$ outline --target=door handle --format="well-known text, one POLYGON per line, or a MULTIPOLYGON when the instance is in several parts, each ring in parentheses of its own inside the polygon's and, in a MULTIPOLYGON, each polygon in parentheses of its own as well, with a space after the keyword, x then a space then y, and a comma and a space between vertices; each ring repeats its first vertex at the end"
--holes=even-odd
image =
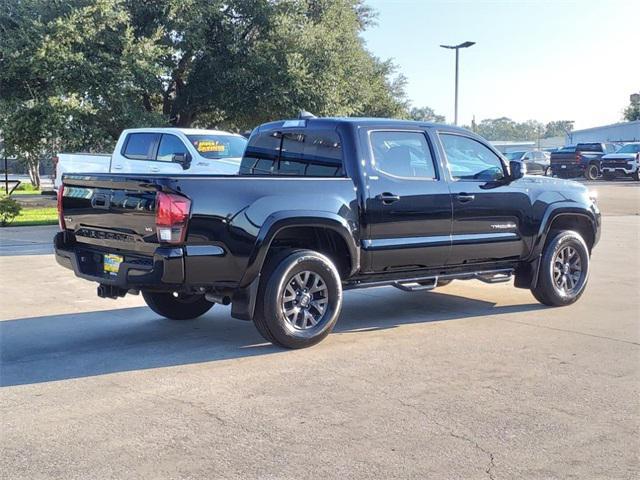
POLYGON ((160 168, 156 167, 151 167, 150 170, 152 173, 156 173, 160 172, 160 168))
POLYGON ((475 195, 471 194, 461 193, 456 196, 456 199, 461 203, 466 203, 474 200, 475 199, 475 195))
POLYGON ((384 205, 388 205, 400 200, 400 196, 388 192, 384 192, 374 197, 378 200, 381 200, 384 205))
POLYGON ((119 170, 123 169, 123 166, 121 165, 114 165, 111 167, 115 170, 119 170))

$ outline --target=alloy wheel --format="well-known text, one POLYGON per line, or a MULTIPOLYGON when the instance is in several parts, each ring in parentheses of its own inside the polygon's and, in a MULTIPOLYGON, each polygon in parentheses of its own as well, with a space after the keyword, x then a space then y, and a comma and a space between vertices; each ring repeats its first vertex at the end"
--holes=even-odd
POLYGON ((555 288, 561 293, 566 296, 573 295, 579 291, 583 278, 582 260, 577 250, 570 246, 565 246, 557 252, 553 260, 553 278, 555 288))
POLYGON ((287 322, 294 328, 298 330, 306 330, 314 327, 320 323, 323 319, 327 310, 328 298, 328 288, 326 282, 318 273, 310 271, 303 271, 295 274, 287 280, 286 284, 281 296, 281 306, 282 312, 287 322))

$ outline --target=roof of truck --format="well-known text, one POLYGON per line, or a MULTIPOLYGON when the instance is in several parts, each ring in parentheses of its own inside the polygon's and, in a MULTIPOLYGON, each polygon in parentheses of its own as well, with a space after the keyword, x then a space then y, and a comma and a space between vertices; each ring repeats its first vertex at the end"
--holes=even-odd
POLYGON ((468 132, 468 130, 452 125, 430 122, 415 121, 402 119, 376 118, 368 117, 315 117, 313 118, 291 119, 271 122, 260 125, 260 128, 270 129, 273 128, 302 127, 319 126, 334 126, 341 123, 345 123, 354 124, 362 126, 382 126, 412 127, 414 128, 419 127, 423 128, 428 127, 443 128, 468 132))
POLYGON ((156 133, 172 133, 179 132, 188 135, 226 135, 241 136, 238 134, 226 131, 210 129, 182 128, 180 127, 151 127, 147 128, 133 128, 124 130, 123 133, 147 132, 156 133))

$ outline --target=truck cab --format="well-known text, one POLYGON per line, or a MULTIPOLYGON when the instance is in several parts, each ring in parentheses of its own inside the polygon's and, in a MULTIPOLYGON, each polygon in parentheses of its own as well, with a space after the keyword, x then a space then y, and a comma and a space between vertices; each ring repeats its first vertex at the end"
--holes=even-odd
POLYGON ((112 155, 110 170, 115 173, 147 173, 178 174, 182 173, 199 174, 237 174, 246 143, 246 139, 239 135, 221 131, 197 129, 168 128, 125 129, 120 136, 112 155))
POLYGON ((224 174, 233 175, 237 174, 247 140, 239 134, 216 130, 176 128, 138 128, 124 130, 120 135, 112 154, 78 153, 61 153, 53 157, 54 169, 54 190, 58 190, 64 174, 79 173, 117 173, 140 174, 224 174))

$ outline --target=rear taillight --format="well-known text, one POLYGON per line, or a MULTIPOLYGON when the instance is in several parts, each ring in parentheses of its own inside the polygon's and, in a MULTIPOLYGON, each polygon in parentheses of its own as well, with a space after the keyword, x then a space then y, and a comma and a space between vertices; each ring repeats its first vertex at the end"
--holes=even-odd
POLYGON ((580 163, 582 160, 582 155, 580 153, 576 153, 575 159, 576 163, 580 163))
POLYGON ((158 241, 177 244, 183 242, 185 238, 187 225, 191 204, 190 200, 181 196, 162 192, 158 192, 156 199, 156 228, 158 241))
POLYGON ((58 214, 59 226, 61 230, 65 230, 66 228, 65 222, 63 214, 63 202, 64 190, 64 186, 65 185, 61 184, 58 189, 57 194, 57 208, 58 214))

